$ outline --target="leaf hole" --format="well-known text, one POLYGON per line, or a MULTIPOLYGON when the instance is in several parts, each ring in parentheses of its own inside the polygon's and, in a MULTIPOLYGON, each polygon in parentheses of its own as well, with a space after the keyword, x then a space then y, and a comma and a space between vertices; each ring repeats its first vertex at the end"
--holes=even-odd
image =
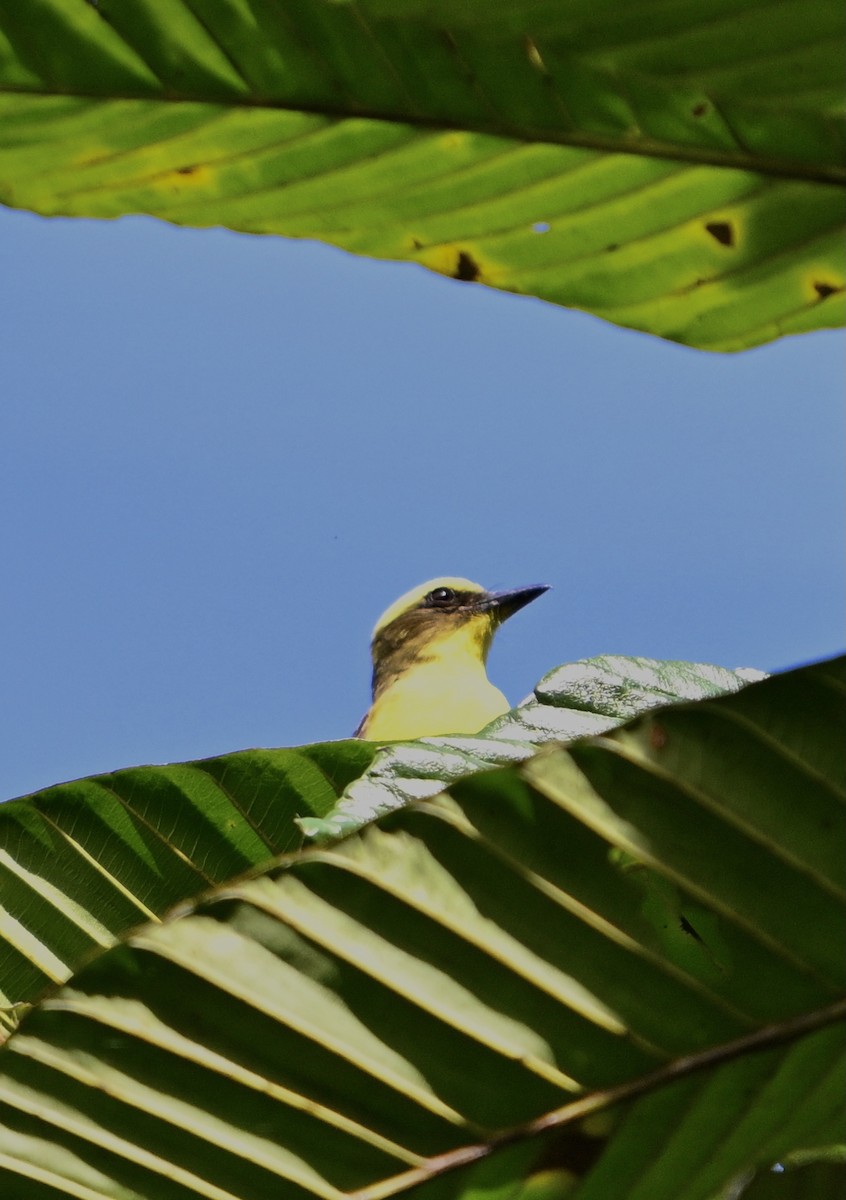
POLYGON ((543 221, 533 223, 532 227, 533 231, 540 234, 548 232, 550 228, 550 223, 543 221))
POLYGON ((735 232, 733 227, 728 221, 713 221, 705 224, 706 231, 720 244, 724 246, 731 247, 735 246, 735 232))
POLYGON ((842 286, 833 285, 823 281, 814 281, 813 286, 820 300, 827 298, 832 295, 844 290, 842 286))
POLYGON ((481 275, 481 270, 479 266, 470 254, 462 250, 459 254, 456 267, 454 274, 454 278, 464 281, 475 281, 479 279, 481 275))
POLYGON ((702 944, 703 940, 696 930, 682 913, 680 923, 680 929, 685 933, 692 937, 702 944))

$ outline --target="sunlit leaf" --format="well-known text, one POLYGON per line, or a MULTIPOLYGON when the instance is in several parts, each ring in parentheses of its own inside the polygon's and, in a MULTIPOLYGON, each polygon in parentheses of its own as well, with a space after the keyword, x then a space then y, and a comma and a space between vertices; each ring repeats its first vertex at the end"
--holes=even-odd
POLYGON ((29 1200, 74 1196, 107 1200, 182 1200, 187 1197, 380 1199, 412 1193, 430 1200, 526 1197, 522 1185, 566 1175, 576 1200, 710 1200, 743 1174, 840 1141, 844 1062, 846 888, 834 860, 845 837, 842 739, 831 745, 831 725, 842 720, 846 667, 842 659, 761 681, 735 694, 651 711, 618 730, 457 781, 446 796, 389 814, 358 834, 224 885, 162 923, 144 926, 95 959, 27 1016, 0 1054, 0 1189, 29 1200), (664 884, 675 901, 661 913, 639 871, 664 884), (689 956, 660 926, 679 918, 681 933, 704 952, 689 956))
POLYGON ((0 202, 40 213, 98 217, 145 212, 176 223, 320 239, 362 255, 415 262, 444 274, 594 312, 609 320, 697 346, 728 351, 843 322, 844 282, 842 255, 844 165, 842 15, 836 0, 769 0, 751 5, 705 0, 695 6, 640 0, 513 0, 509 3, 293 0, 208 0, 200 6, 183 0, 0 0, 0 202))

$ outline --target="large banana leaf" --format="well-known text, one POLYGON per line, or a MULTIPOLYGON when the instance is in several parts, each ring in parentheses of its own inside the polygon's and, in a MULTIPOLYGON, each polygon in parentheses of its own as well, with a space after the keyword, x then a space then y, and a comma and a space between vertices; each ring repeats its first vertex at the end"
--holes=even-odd
POLYGON ((104 1200, 352 1196, 367 1200, 413 1192, 425 1198, 516 1197, 520 1186, 565 1186, 579 1200, 708 1200, 747 1171, 799 1152, 818 1157, 840 1140, 843 1077, 844 814, 842 723, 846 665, 841 659, 755 683, 735 694, 653 711, 621 728, 457 781, 446 796, 388 814, 355 835, 224 885, 98 956, 29 1014, 0 1054, 0 1194, 34 1200, 70 1196, 104 1200))
POLYGON ((452 276, 592 311, 612 321, 701 347, 729 350, 843 322, 843 123, 842 15, 839 0, 704 0, 694 6, 672 0, 470 0, 460 5, 439 0, 202 0, 0 0, 0 202, 42 213, 102 217, 146 212, 176 223, 317 238, 365 255, 412 261, 452 276))
POLYGON ((299 848, 301 837, 294 819, 327 815, 351 780, 357 778, 373 758, 374 746, 350 741, 291 750, 251 750, 197 762, 133 768, 63 784, 0 806, 0 1003, 8 1006, 30 1002, 48 986, 65 980, 83 958, 109 945, 129 928, 159 916, 171 906, 278 854, 299 848))
POLYGON ((559 667, 541 681, 532 699, 492 725, 485 738, 434 739, 383 749, 354 740, 288 750, 249 750, 197 762, 132 768, 56 786, 0 807, 0 1004, 31 1003, 48 985, 63 982, 86 956, 107 946, 138 923, 158 917, 175 904, 279 854, 299 849, 303 828, 313 836, 345 832, 389 808, 441 791, 446 783, 491 765, 521 761, 541 742, 603 731, 656 704, 737 689, 747 676, 716 667, 610 656, 559 667))
POLYGON ((735 691, 746 683, 765 677, 762 672, 748 668, 734 671, 707 664, 606 655, 562 665, 542 678, 529 698, 474 737, 437 737, 390 745, 381 750, 358 778, 352 781, 326 816, 300 818, 297 823, 310 837, 337 837, 396 807, 437 794, 446 784, 488 767, 518 762, 530 756, 534 748, 551 741, 566 742, 602 733, 649 709, 677 701, 699 699, 735 691))

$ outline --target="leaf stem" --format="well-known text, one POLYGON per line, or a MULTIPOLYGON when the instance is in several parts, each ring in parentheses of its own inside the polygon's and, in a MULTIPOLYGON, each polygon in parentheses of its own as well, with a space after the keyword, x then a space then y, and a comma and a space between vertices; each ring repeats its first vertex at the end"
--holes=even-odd
POLYGON ((493 1134, 487 1141, 464 1146, 430 1158, 424 1163, 400 1174, 350 1193, 349 1200, 384 1200, 401 1194, 410 1188, 487 1157, 501 1148, 556 1130, 594 1113, 639 1096, 704 1069, 718 1066, 746 1055, 767 1050, 846 1019, 846 998, 823 1008, 763 1027, 733 1040, 697 1053, 674 1059, 656 1070, 620 1085, 592 1092, 530 1121, 493 1134))

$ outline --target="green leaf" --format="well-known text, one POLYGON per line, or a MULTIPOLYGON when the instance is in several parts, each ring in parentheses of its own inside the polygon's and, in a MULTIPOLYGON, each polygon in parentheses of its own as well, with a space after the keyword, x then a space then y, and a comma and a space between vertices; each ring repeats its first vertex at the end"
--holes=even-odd
POLYGON ((496 738, 420 741, 377 754, 377 747, 355 740, 308 746, 295 750, 247 751, 198 762, 132 769, 61 785, 0 807, 0 871, 6 912, 0 925, 0 1001, 7 1006, 33 1001, 49 984, 63 982, 89 954, 109 945, 137 923, 161 916, 171 906, 268 859, 299 848, 303 831, 321 838, 354 828, 380 812, 441 791, 447 782, 492 765, 524 760, 540 740, 608 729, 624 716, 670 699, 674 685, 680 695, 711 694, 716 687, 738 687, 745 677, 718 668, 605 657, 556 669, 539 684, 540 700, 493 724, 496 738), (602 714, 586 713, 585 692, 592 694, 602 714))
POLYGON ((479 736, 425 738, 409 743, 394 743, 379 753, 361 777, 351 782, 336 806, 325 818, 305 818, 297 823, 310 838, 331 838, 346 834, 379 815, 407 803, 438 794, 445 785, 484 768, 523 761, 545 742, 570 742, 578 738, 600 734, 649 709, 676 701, 698 699, 733 691, 765 675, 751 668, 734 671, 706 664, 617 656, 601 656, 560 666, 543 677, 530 698, 489 725, 479 736))
POLYGON ((413 1192, 426 1200, 529 1199, 528 1186, 567 1177, 575 1200, 711 1200, 743 1174, 809 1150, 816 1156, 840 1142, 843 1078, 846 891, 828 842, 845 838, 842 739, 830 746, 832 725, 843 720, 846 659, 767 678, 735 694, 653 710, 620 729, 456 782, 447 796, 388 814, 352 837, 225 884, 158 925, 141 926, 31 1011, 0 1053, 0 1191, 28 1200, 73 1196, 106 1200, 185 1200, 189 1197, 380 1199, 413 1192), (658 930, 629 856, 636 856, 679 901, 668 913, 700 912, 703 941, 719 938, 718 969, 681 953, 658 930))
POLYGON ((203 5, 145 0, 0 0, 0 201, 41 213, 101 217, 141 211, 181 224, 317 238, 363 255, 416 262, 447 275, 588 310, 614 322, 705 348, 731 350, 843 322, 844 274, 841 260, 843 160, 842 16, 836 0, 769 0, 750 6, 727 0, 703 0, 697 7, 646 0, 548 0, 501 3, 360 0, 357 4, 312 0, 207 0, 203 5))
POLYGON ((8 1006, 35 999, 50 984, 63 982, 85 957, 110 945, 128 929, 161 915, 171 906, 279 854, 296 850, 302 839, 294 818, 325 815, 346 785, 369 763, 374 750, 359 741, 289 750, 251 750, 192 763, 133 768, 57 786, 0 806, 0 1001, 8 1006))
POLYGON ((846 1188, 846 1163, 841 1162, 823 1162, 781 1167, 760 1172, 740 1194, 743 1200, 841 1200, 846 1188))

